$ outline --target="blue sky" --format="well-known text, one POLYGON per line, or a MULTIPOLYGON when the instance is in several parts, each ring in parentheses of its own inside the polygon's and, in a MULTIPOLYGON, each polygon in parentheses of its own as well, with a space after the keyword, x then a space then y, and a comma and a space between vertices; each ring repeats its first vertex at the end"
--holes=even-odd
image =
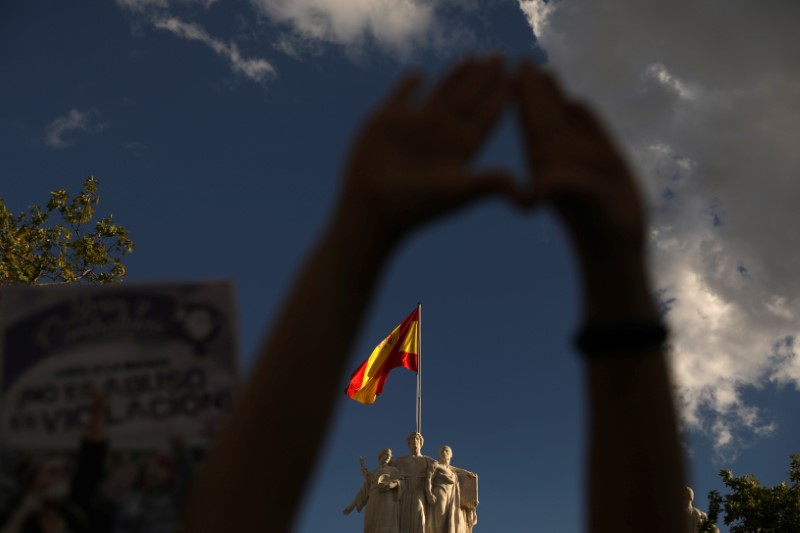
MULTIPOLYGON (((769 12, 734 1, 722 11, 715 2, 672 1, 668 7, 632 2, 415 0, 122 0, 73 3, 54 1, 5 3, 0 9, 0 166, 3 196, 13 211, 44 201, 56 187, 76 191, 88 174, 101 180, 101 210, 129 228, 138 248, 128 259, 129 281, 232 278, 237 284, 245 369, 335 203, 342 162, 357 125, 398 77, 414 66, 433 77, 463 54, 503 50, 512 64, 522 57, 547 58, 570 91, 593 102, 608 121, 639 172, 652 214, 651 248, 654 283, 673 303, 667 317, 675 332, 673 359, 697 501, 704 508, 707 490, 722 488, 716 473, 725 465, 773 484, 785 478, 789 454, 800 451, 798 424, 800 363, 791 351, 775 352, 773 344, 796 333, 799 310, 795 226, 798 123, 784 110, 800 106, 797 41, 788 22, 798 18, 793 2, 776 2, 769 12)), ((580 363, 569 342, 581 314, 571 251, 557 222, 549 212, 523 213, 494 200, 425 229, 403 245, 386 271, 352 355, 353 370, 420 299, 423 303, 423 451, 433 456, 443 443, 453 446, 453 464, 480 474, 479 531, 580 531, 582 522, 583 416, 580 363)), ((340 515, 359 487, 358 455, 372 466, 382 446, 405 454, 405 437, 414 427, 414 374, 395 370, 377 403, 369 408, 342 397, 296 528, 302 532, 359 530, 362 517, 340 515)), ((524 172, 512 119, 508 116, 476 164, 502 163, 524 172)))

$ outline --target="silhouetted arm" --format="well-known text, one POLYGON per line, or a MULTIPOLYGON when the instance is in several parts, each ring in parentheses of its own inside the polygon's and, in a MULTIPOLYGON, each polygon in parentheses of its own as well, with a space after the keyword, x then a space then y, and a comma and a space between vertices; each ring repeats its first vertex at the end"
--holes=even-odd
POLYGON ((422 78, 412 75, 400 83, 381 108, 364 125, 346 169, 342 198, 331 222, 297 280, 261 354, 250 381, 236 407, 218 445, 199 476, 187 513, 187 531, 191 533, 214 532, 288 531, 324 437, 332 409, 342 392, 349 350, 382 269, 395 246, 417 225, 469 202, 492 193, 515 193, 510 179, 498 172, 472 175, 468 166, 507 102, 509 82, 500 60, 466 61, 446 77, 423 102, 413 98, 422 78))
POLYGON ((97 392, 92 399, 92 413, 78 451, 77 468, 72 480, 71 493, 70 498, 86 510, 90 508, 104 474, 104 466, 108 450, 108 443, 106 438, 107 410, 107 401, 105 395, 97 392))
POLYGON ((659 532, 678 533, 684 527, 681 498, 684 488, 682 459, 679 446, 676 418, 664 355, 657 342, 642 342, 638 348, 629 346, 631 336, 659 323, 644 265, 644 218, 638 193, 632 177, 603 127, 585 107, 565 98, 551 77, 531 65, 524 65, 517 77, 521 124, 534 181, 533 202, 551 205, 566 225, 576 249, 584 286, 584 326, 612 336, 602 350, 592 349, 585 366, 589 415, 589 530, 593 533, 659 532))

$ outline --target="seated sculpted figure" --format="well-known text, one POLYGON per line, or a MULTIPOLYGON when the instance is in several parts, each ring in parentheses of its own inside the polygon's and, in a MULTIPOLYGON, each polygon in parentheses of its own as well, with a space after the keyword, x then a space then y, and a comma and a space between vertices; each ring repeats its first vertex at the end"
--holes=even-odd
POLYGON ((432 478, 432 492, 435 498, 435 502, 432 506, 430 515, 431 533, 464 533, 470 531, 474 521, 468 519, 467 514, 462 510, 460 485, 458 475, 463 474, 473 479, 477 478, 477 474, 451 465, 452 449, 445 445, 439 449, 440 460, 435 466, 432 478))
POLYGON ((379 466, 371 472, 364 473, 365 468, 362 461, 362 471, 365 477, 365 481, 352 502, 342 511, 347 516, 355 507, 360 513, 365 507, 364 520, 364 533, 399 533, 399 506, 401 490, 401 483, 398 469, 390 464, 392 453, 391 449, 385 448, 378 453, 379 466))
POLYGON ((420 433, 414 432, 407 439, 410 454, 399 458, 395 463, 399 471, 404 484, 400 508, 400 533, 429 533, 429 526, 426 526, 429 505, 433 504, 434 498, 431 492, 431 479, 436 461, 430 457, 421 454, 421 450, 424 440, 420 433))

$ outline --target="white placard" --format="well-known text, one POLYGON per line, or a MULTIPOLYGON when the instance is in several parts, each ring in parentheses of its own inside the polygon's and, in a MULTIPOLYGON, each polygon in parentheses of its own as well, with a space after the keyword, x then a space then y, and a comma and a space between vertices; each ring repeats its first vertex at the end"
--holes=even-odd
POLYGON ((0 322, 3 331, 0 346, 0 445, 1 449, 48 450, 74 449, 88 422, 94 391, 104 392, 108 405, 107 436, 113 449, 143 449, 162 448, 175 436, 191 447, 207 447, 231 407, 238 374, 237 329, 233 286, 226 282, 163 284, 118 284, 101 286, 7 287, 0 294, 0 322))

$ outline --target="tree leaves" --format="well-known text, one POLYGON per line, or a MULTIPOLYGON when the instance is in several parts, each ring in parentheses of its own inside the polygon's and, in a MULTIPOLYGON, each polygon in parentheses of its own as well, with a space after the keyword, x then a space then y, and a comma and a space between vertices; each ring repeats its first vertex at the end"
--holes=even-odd
POLYGON ((45 206, 31 205, 25 213, 13 214, 0 197, 0 286, 9 283, 44 283, 105 282, 122 281, 127 271, 122 262, 123 257, 134 250, 134 244, 125 228, 116 224, 111 215, 91 223, 100 200, 98 193, 99 181, 89 175, 78 194, 72 198, 64 189, 51 192, 49 200, 45 206))
POLYGON ((719 475, 730 492, 722 497, 717 491, 711 491, 708 496, 709 500, 709 522, 700 527, 700 532, 712 530, 703 528, 716 522, 720 507, 724 506, 725 517, 723 522, 730 527, 730 533, 777 533, 800 532, 800 455, 794 454, 790 460, 789 483, 784 481, 774 487, 763 487, 755 475, 749 474, 737 477, 729 470, 722 470, 719 475))

